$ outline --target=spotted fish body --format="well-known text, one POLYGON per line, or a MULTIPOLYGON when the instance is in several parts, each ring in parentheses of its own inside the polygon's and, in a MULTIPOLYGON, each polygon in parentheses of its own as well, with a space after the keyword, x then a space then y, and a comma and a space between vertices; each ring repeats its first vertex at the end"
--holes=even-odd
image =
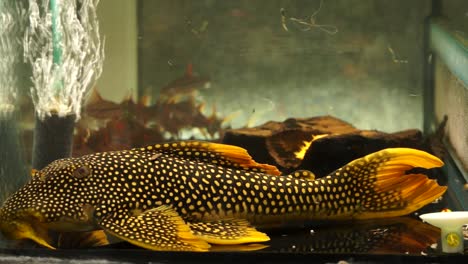
POLYGON ((314 179, 312 172, 302 171, 282 176, 274 166, 256 163, 247 153, 245 149, 229 145, 191 141, 183 141, 128 150, 97 153, 77 158, 71 158, 54 161, 42 170, 34 173, 31 181, 6 201, 0 212, 0 231, 15 239, 29 238, 45 246, 51 247, 45 231, 49 228, 60 231, 85 231, 103 229, 110 234, 139 246, 155 250, 207 250, 210 244, 237 244, 269 241, 268 236, 252 227, 279 226, 294 221, 359 219, 398 216, 410 213, 439 197, 447 190, 421 174, 403 176, 405 171, 413 167, 431 168, 444 165, 439 159, 422 151, 401 148, 384 150, 356 160, 339 169, 325 178, 314 179))

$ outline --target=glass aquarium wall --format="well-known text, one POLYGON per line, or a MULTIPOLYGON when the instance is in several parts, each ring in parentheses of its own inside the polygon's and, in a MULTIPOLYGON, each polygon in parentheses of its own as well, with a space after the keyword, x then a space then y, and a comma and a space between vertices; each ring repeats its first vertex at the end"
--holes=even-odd
POLYGON ((446 172, 448 176, 448 184, 451 191, 449 197, 465 211, 468 207, 468 129, 468 44, 467 16, 466 9, 461 9, 452 1, 444 1, 441 6, 444 16, 431 19, 429 26, 430 46, 431 51, 428 55, 429 63, 433 73, 434 101, 433 110, 434 116, 433 123, 446 123, 445 134, 445 144, 452 159, 447 159, 446 172))
POLYGON ((431 44, 433 51, 434 72, 435 110, 436 122, 441 122, 447 115, 447 140, 449 145, 454 149, 454 153, 460 161, 464 171, 468 172, 468 69, 468 27, 467 29, 468 16, 467 9, 459 8, 454 1, 444 1, 442 7, 443 12, 448 16, 432 20, 431 29, 431 44))
POLYGON ((454 148, 456 154, 460 159, 464 167, 464 171, 468 171, 468 89, 463 82, 450 72, 445 64, 439 58, 436 64, 435 86, 436 86, 435 92, 436 104, 435 103, 437 120, 440 122, 447 116, 447 139, 450 146, 454 148))
MULTIPOLYGON (((91 192, 80 191, 79 195, 93 194, 92 201, 111 211, 122 204, 118 216, 145 220, 143 213, 166 213, 186 227, 188 240, 192 240, 191 221, 209 210, 224 216, 274 217, 298 213, 298 226, 266 231, 272 241, 238 248, 221 247, 212 250, 286 253, 285 258, 315 253, 362 255, 363 259, 384 254, 419 258, 441 256, 440 229, 421 221, 419 215, 431 212, 466 210, 468 151, 467 33, 468 1, 462 0, 367 0, 87 0, 0 0, 0 205, 26 182, 34 183, 24 191, 31 204, 39 200, 35 195, 44 193, 67 206, 59 197, 61 193, 77 195, 76 188, 91 188, 91 192), (53 160, 116 150, 116 152, 87 156, 74 165, 75 158, 41 170, 53 160), (187 142, 149 146, 158 143, 186 139, 230 144, 235 146, 187 142), (29 189, 60 177, 51 188, 28 193, 29 189), (366 207, 376 219, 354 222, 366 207), (399 147, 355 163, 350 162, 384 149, 399 147), (305 196, 291 197, 304 205, 287 206, 293 191, 305 196), (253 174, 259 185, 241 182, 253 174), (431 169, 412 171, 404 175, 414 164, 431 169), (297 186, 281 188, 283 180, 294 182, 297 186), (129 152, 118 151, 143 146, 150 147, 129 152), (422 159, 407 160, 406 152, 417 156, 422 159), (127 167, 144 166, 144 173, 127 167), (53 175, 48 171, 69 169, 53 175), (91 166, 96 160, 103 170, 91 166), (450 156, 455 158, 457 166, 452 166, 450 156), (307 181, 314 181, 306 193, 307 181), (274 212, 265 204, 272 201, 274 212), (305 219, 312 210, 315 218, 305 219), (263 174, 283 175, 273 178, 263 174), (171 167, 180 161, 181 168, 171 167), (351 222, 331 222, 345 219, 351 222)), ((26 216, 20 226, 34 230, 23 237, 32 240, 22 245, 35 254, 35 241, 44 246, 80 250, 77 254, 135 260, 135 248, 143 244, 122 235, 123 242, 101 231, 77 235, 36 225, 43 215, 23 201, 14 199, 12 204, 0 208, 0 231, 20 236, 20 228, 9 225, 10 219, 26 216), (38 240, 46 231, 51 233, 50 242, 38 240)), ((95 216, 95 205, 80 202, 76 210, 87 220, 95 216)), ((63 225, 67 231, 87 230, 94 222, 86 226, 63 225)), ((0 250, 19 247, 0 237, 0 250)), ((139 250, 138 257, 154 260, 151 250, 139 250)), ((162 233, 173 227, 159 230, 165 239, 186 235, 162 233)), ((74 211, 70 210, 67 216, 52 223, 70 220, 74 211)), ((239 218, 245 228, 250 220, 239 218)))
MULTIPOLYGON (((329 1, 325 0, 303 1, 219 1, 100 0, 97 15, 104 54, 102 72, 94 86, 89 89, 74 130, 73 155, 77 156, 91 152, 145 145, 168 140, 192 138, 214 140, 220 140, 226 129, 258 126, 268 121, 283 121, 288 118, 300 118, 329 115, 342 119, 360 129, 377 129, 388 133, 410 128, 423 128, 423 20, 429 14, 430 0, 410 1, 329 1)), ((34 109, 30 94, 32 85, 30 65, 22 63, 21 44, 18 49, 20 61, 17 72, 20 135, 24 146, 21 152, 29 165, 33 145, 34 109)))
POLYGON ((154 103, 166 93, 189 93, 182 87, 169 87, 172 81, 183 77, 188 66, 199 79, 193 79, 193 84, 190 88, 198 92, 197 101, 204 106, 203 113, 210 115, 214 110, 219 118, 226 119, 223 125, 235 128, 256 126, 270 120, 281 121, 290 117, 308 117, 320 115, 332 115, 345 120, 362 129, 377 129, 390 132, 408 128, 422 128, 422 62, 423 22, 429 11, 430 1, 387 1, 361 0, 267 1, 165 1, 143 0, 138 2, 139 52, 139 96, 149 96, 154 103))

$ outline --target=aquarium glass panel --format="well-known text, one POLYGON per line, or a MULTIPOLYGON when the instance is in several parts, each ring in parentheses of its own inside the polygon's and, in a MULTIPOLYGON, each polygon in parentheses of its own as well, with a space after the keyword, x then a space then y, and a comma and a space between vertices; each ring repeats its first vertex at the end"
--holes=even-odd
MULTIPOLYGON (((440 228, 421 220, 422 213, 461 211, 468 186, 460 168, 468 169, 468 89, 466 81, 445 59, 445 46, 436 48, 430 37, 430 23, 440 23, 466 53, 468 0, 455 0, 357 0, 0 0, 0 262, 22 263, 40 261, 53 263, 89 261, 112 263, 176 261, 208 263, 234 259, 263 262, 324 262, 336 263, 386 261, 390 254, 395 262, 460 260, 443 253, 440 228)), ((463 238, 450 233, 449 240, 467 252, 468 230, 465 226, 463 238)), ((466 57, 452 57, 456 61, 466 63, 466 57)))
POLYGON ((450 144, 456 151, 457 156, 462 161, 465 171, 468 171, 468 91, 468 87, 464 85, 463 81, 450 72, 442 59, 438 58, 436 61, 435 72, 435 101, 436 115, 438 122, 442 121, 445 115, 448 117, 447 122, 447 137, 450 144))
MULTIPOLYGON (((165 1, 143 0, 138 4, 139 46, 139 84, 141 96, 149 96, 154 103, 169 93, 178 93, 176 100, 197 89, 196 105, 203 105, 202 112, 206 115, 215 114, 226 121, 221 124, 234 128, 255 126, 271 120, 280 121, 290 117, 307 117, 321 115, 332 115, 343 119, 362 129, 377 129, 390 132, 408 128, 422 128, 422 61, 423 21, 429 10, 429 1, 233 1, 165 1), (171 86, 171 81, 182 78, 189 65, 193 74, 199 77, 190 87, 171 86)), ((190 137, 194 132, 197 137, 204 136, 192 130, 182 137, 190 137)))

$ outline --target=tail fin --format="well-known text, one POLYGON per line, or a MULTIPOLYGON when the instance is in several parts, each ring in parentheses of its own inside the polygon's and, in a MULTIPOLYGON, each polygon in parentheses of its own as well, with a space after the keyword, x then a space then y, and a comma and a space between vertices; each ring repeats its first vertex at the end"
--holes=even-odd
POLYGON ((428 169, 442 166, 443 162, 436 157, 423 151, 407 148, 389 148, 368 155, 362 158, 353 161, 329 175, 328 178, 345 178, 346 182, 354 187, 354 195, 357 205, 354 211, 353 218, 358 219, 392 217, 405 215, 415 211, 438 198, 446 191, 447 187, 443 186, 439 186, 435 180, 428 179, 426 175, 420 174, 411 174, 405 175, 406 171, 415 167, 425 168, 428 169))

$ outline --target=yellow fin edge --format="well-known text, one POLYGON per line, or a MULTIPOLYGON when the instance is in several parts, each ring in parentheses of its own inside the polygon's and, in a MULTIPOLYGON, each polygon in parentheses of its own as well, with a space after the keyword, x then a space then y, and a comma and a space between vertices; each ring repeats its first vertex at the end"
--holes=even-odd
POLYGON ((234 239, 222 239, 201 235, 196 235, 198 238, 203 240, 207 242, 207 243, 219 245, 236 245, 250 243, 257 243, 270 241, 270 237, 266 234, 262 232, 260 232, 253 228, 248 228, 247 233, 247 234, 241 237, 234 239))

